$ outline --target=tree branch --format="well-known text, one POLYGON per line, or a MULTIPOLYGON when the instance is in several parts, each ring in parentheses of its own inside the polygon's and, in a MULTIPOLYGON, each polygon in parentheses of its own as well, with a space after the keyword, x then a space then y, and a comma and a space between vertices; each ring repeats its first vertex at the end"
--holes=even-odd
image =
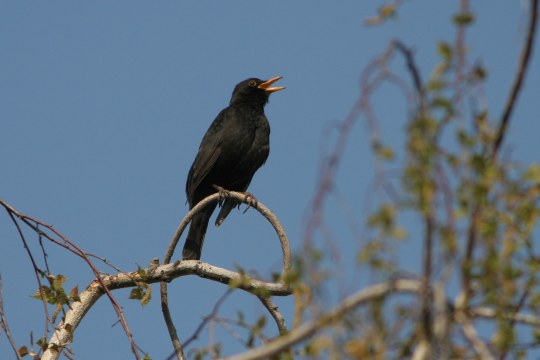
MULTIPOLYGON (((282 272, 283 274, 291 268, 291 258, 290 245, 285 230, 273 212, 259 201, 256 206, 253 206, 260 214, 266 218, 273 227, 277 234, 281 244, 283 260, 283 267, 282 272)), ((176 230, 167 249, 164 259, 164 263, 169 263, 179 240, 185 228, 189 223, 194 215, 201 211, 207 204, 220 200, 220 193, 215 193, 202 200, 185 215, 176 230)), ((240 203, 250 204, 250 200, 246 198, 245 194, 232 191, 228 191, 227 197, 235 200, 240 203)))
POLYGON ((308 338, 326 326, 339 320, 348 313, 360 305, 383 297, 395 292, 404 293, 418 293, 422 291, 422 282, 418 280, 411 280, 407 279, 386 282, 370 286, 346 298, 331 310, 324 314, 309 322, 305 323, 287 334, 275 339, 260 347, 229 357, 222 360, 253 360, 266 358, 284 351, 294 345, 308 338))
POLYGON ((128 273, 119 273, 112 275, 102 276, 100 281, 94 280, 80 295, 80 302, 71 303, 71 309, 67 312, 64 320, 58 326, 49 340, 47 349, 42 356, 42 360, 53 360, 58 358, 60 351, 71 339, 75 330, 91 307, 95 304, 104 293, 104 288, 101 283, 110 291, 118 289, 136 286, 142 282, 150 284, 164 281, 168 282, 179 277, 189 275, 195 275, 225 284, 236 280, 242 283, 238 288, 249 292, 260 290, 265 291, 274 296, 286 296, 291 294, 291 290, 283 284, 267 282, 254 279, 246 279, 245 275, 236 272, 221 268, 200 261, 191 260, 187 261, 178 261, 172 264, 168 264, 128 273))
POLYGON ((473 324, 470 320, 468 316, 461 310, 455 311, 454 317, 457 323, 462 325, 461 327, 466 339, 469 341, 481 360, 494 360, 494 356, 490 352, 487 345, 485 343, 479 336, 473 324))
MULTIPOLYGON (((360 306, 392 294, 400 294, 407 293, 422 296, 425 284, 423 280, 411 279, 401 279, 385 282, 373 285, 361 290, 346 298, 331 310, 315 319, 300 326, 258 348, 252 349, 243 353, 224 358, 221 360, 253 360, 265 358, 278 354, 311 337, 318 331, 322 331, 324 327, 338 321, 351 311, 360 306)), ((466 338, 471 343, 481 359, 494 359, 486 344, 480 339, 469 317, 479 317, 491 319, 495 319, 498 315, 496 310, 486 307, 469 308, 467 316, 459 307, 462 300, 458 300, 456 306, 451 306, 448 299, 438 299, 447 303, 449 313, 461 326, 466 338)), ((540 327, 540 317, 533 315, 520 313, 510 315, 514 321, 531 326, 540 327)), ((429 347, 429 343, 419 344, 419 348, 415 350, 415 355, 422 359, 421 354, 425 354, 429 347)), ((436 289, 429 290, 438 293, 436 289)))
POLYGON ((3 305, 3 285, 1 275, 0 278, 0 328, 4 331, 11 346, 15 354, 16 359, 20 360, 22 359, 19 353, 16 345, 13 339, 6 319, 5 320, 5 315, 3 305))
MULTIPOLYGON (((539 316, 523 313, 517 312, 519 313, 508 314, 504 314, 510 319, 515 322, 540 328, 540 318, 539 316)), ((501 315, 494 309, 486 307, 477 307, 467 310, 471 317, 479 317, 481 318, 494 319, 501 315)))
MULTIPOLYGON (((37 281, 41 290, 41 282, 37 273, 39 270, 30 251, 20 227, 15 218, 17 218, 29 227, 40 237, 44 237, 55 244, 69 251, 83 259, 91 269, 99 283, 101 279, 100 273, 93 263, 90 259, 88 254, 52 226, 41 221, 31 216, 20 213, 14 208, 6 202, 0 199, 0 205, 4 207, 13 221, 32 262, 36 273, 37 281), (40 226, 53 234, 51 235, 41 230, 40 226)), ((132 351, 136 359, 140 358, 131 330, 129 329, 125 315, 121 307, 104 284, 101 284, 115 311, 127 337, 130 343, 132 351)), ((48 312, 44 299, 42 299, 45 314, 49 321, 48 312)), ((48 337, 48 328, 46 325, 45 333, 44 337, 48 337)))
POLYGON ((220 306, 224 303, 228 296, 232 294, 233 289, 229 288, 218 300, 214 306, 211 313, 207 316, 205 316, 203 320, 199 325, 193 334, 184 343, 185 348, 193 341, 197 339, 206 324, 215 317, 216 317, 220 306))
POLYGON ((526 71, 532 54, 532 50, 536 33, 536 29, 538 13, 539 0, 531 0, 530 5, 531 7, 529 17, 529 21, 527 34, 524 46, 520 57, 520 61, 515 78, 500 121, 492 152, 492 158, 495 157, 504 139, 511 116, 524 81, 526 71))
POLYGON ((284 335, 288 332, 287 328, 285 324, 285 320, 279 311, 277 306, 273 303, 270 297, 263 297, 259 296, 258 298, 269 312, 274 319, 278 328, 279 332, 280 335, 284 335))
MULTIPOLYGON (((258 202, 254 208, 269 221, 275 230, 280 241, 283 257, 282 277, 291 268, 291 260, 290 245, 285 231, 277 218, 264 204, 258 202)), ((209 196, 202 200, 188 212, 180 223, 175 232, 166 251, 164 258, 164 264, 168 264, 172 257, 175 249, 182 234, 194 215, 201 211, 207 204, 220 200, 222 196, 219 192, 209 196)), ((168 304, 168 292, 166 282, 160 283, 161 303, 162 310, 165 322, 178 360, 183 360, 185 357, 183 353, 182 345, 178 337, 175 325, 174 325, 168 304)), ((232 198, 241 203, 245 203, 251 206, 251 202, 244 194, 227 190, 227 197, 232 198)), ((274 319, 276 315, 267 307, 274 319)))

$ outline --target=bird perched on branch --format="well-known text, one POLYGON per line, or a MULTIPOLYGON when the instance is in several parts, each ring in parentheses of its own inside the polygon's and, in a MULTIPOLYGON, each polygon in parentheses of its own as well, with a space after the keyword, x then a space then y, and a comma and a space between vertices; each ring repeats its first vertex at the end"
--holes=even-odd
MULTIPOLYGON (((218 192, 217 188, 234 191, 242 192, 246 191, 255 173, 265 162, 269 154, 269 139, 270 129, 268 121, 264 113, 264 108, 268 101, 271 93, 284 89, 284 87, 270 87, 277 81, 283 77, 278 76, 265 81, 255 78, 244 80, 235 86, 229 105, 221 111, 212 123, 203 138, 194 161, 189 171, 186 183, 186 194, 191 210, 199 201, 212 194, 218 192)), ((201 256, 201 252, 210 216, 217 206, 217 201, 208 205, 192 218, 186 241, 183 250, 183 260, 198 260, 201 256)), ((238 204, 235 200, 226 198, 216 220, 216 226, 220 225, 233 208, 238 204)))

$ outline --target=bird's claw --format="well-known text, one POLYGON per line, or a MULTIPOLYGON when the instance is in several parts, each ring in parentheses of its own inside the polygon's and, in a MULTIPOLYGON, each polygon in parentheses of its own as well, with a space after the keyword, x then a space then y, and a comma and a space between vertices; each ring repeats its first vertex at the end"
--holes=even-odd
POLYGON ((245 196, 243 200, 244 203, 247 203, 247 206, 243 213, 246 213, 248 209, 252 207, 257 208, 258 202, 254 195, 248 192, 243 192, 243 193, 245 196))
MULTIPOLYGON (((257 208, 258 202, 258 201, 254 195, 249 192, 241 192, 244 196, 244 198, 242 202, 238 203, 238 209, 242 203, 246 203, 247 205, 246 209, 242 212, 244 213, 247 212, 248 209, 252 207, 257 208)), ((228 198, 230 197, 230 191, 223 188, 223 187, 214 184, 213 187, 218 191, 220 199, 219 200, 219 205, 222 206, 224 201, 228 198)))
POLYGON ((218 191, 219 195, 219 204, 221 207, 225 199, 227 199, 230 195, 230 191, 229 191, 218 185, 215 185, 214 183, 213 187, 218 191))

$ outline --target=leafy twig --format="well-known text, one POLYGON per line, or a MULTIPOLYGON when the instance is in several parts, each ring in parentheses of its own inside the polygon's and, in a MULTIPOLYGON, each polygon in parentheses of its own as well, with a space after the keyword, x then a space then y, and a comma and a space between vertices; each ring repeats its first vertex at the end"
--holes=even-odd
MULTIPOLYGON (((123 310, 105 284, 101 280, 100 272, 95 266, 85 251, 84 251, 57 230, 51 225, 45 223, 31 216, 20 213, 14 208, 6 202, 0 199, 0 205, 4 207, 12 219, 27 250, 35 270, 38 269, 36 265, 25 240, 21 229, 14 217, 19 219, 41 237, 44 237, 50 241, 70 251, 84 260, 91 269, 100 285, 102 286, 103 290, 111 302, 121 324, 131 345, 131 349, 136 359, 140 358, 132 333, 128 326, 123 310), (41 230, 40 227, 49 231, 58 237, 61 241, 41 230)), ((61 352, 63 348, 57 349, 55 347, 54 351, 61 352)), ((41 283, 38 276, 38 283, 41 289, 41 283)), ((46 308, 45 313, 48 314, 46 308)), ((47 337, 47 328, 46 335, 47 337)))

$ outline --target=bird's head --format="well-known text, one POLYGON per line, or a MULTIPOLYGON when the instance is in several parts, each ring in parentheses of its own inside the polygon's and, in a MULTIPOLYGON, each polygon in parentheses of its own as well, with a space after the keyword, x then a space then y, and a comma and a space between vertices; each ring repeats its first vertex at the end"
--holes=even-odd
POLYGON ((282 78, 282 76, 278 76, 265 81, 257 78, 250 78, 243 81, 236 85, 234 89, 230 103, 250 103, 263 106, 267 103, 271 93, 285 89, 285 87, 272 87, 270 86, 282 78))

